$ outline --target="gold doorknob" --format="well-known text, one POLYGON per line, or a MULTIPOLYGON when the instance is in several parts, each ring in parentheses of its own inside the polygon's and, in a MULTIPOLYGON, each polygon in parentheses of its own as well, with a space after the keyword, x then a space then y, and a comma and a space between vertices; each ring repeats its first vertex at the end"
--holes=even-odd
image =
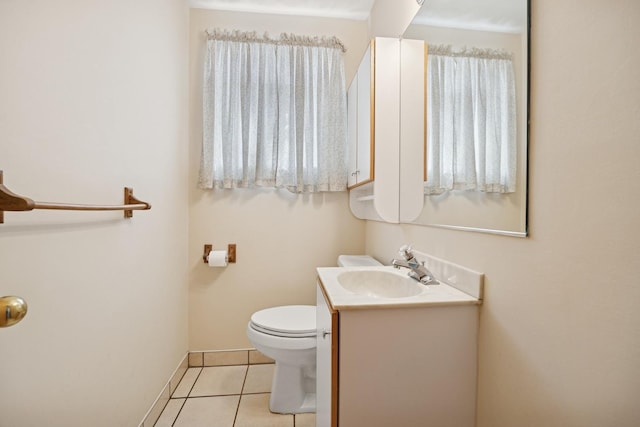
POLYGON ((5 296, 0 298, 0 328, 9 327, 19 322, 27 315, 27 304, 22 298, 14 296, 5 296))

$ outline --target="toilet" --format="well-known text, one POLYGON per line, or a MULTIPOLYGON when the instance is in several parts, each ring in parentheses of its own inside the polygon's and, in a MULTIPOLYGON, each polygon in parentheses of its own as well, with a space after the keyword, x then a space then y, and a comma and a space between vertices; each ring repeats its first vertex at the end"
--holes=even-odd
MULTIPOLYGON (((247 337, 254 347, 263 354, 275 360, 275 371, 272 383, 269 407, 271 412, 289 414, 316 412, 316 307, 308 305, 290 305, 264 309, 253 313, 247 327, 247 337)), ((337 265, 343 267, 356 266, 382 266, 375 259, 364 255, 339 255, 337 265)))
POLYGON ((256 349, 265 355, 275 360, 275 371, 272 383, 269 407, 273 413, 292 414, 310 412, 315 412, 316 329, 316 307, 305 305, 294 305, 269 308, 255 312, 252 316, 247 327, 247 337, 256 349))

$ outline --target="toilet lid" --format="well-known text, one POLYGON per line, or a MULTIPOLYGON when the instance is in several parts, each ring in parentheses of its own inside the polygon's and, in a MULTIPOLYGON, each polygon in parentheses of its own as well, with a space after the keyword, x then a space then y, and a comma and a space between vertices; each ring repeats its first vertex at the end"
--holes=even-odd
POLYGON ((251 317, 251 325, 255 329, 268 334, 286 337, 311 337, 316 336, 316 306, 295 305, 297 306, 284 306, 268 308, 254 313, 251 317))

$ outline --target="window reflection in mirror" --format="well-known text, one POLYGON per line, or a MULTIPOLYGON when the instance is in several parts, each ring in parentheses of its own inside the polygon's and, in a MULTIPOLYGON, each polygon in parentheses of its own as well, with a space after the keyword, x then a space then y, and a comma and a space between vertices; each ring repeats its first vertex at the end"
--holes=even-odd
MULTIPOLYGON (((477 231, 481 231, 518 236, 527 236, 527 167, 528 117, 529 4, 528 0, 429 0, 422 6, 414 20, 403 35, 403 39, 424 40, 427 46, 450 46, 452 51, 480 49, 484 51, 500 51, 511 55, 515 85, 515 187, 512 192, 488 192, 477 189, 459 190, 449 190, 441 192, 426 191, 422 213, 411 223, 477 231)), ((424 159, 411 159, 411 164, 401 164, 401 172, 410 168, 427 168, 426 155, 424 159)), ((428 121, 423 141, 402 141, 402 144, 415 143, 424 144, 426 153, 430 153, 429 128, 428 121)), ((425 176, 433 175, 432 169, 425 176)), ((430 91, 425 90, 426 98, 430 91)), ((425 118, 430 116, 425 111, 425 118)), ((429 188, 428 182, 424 188, 429 188)))

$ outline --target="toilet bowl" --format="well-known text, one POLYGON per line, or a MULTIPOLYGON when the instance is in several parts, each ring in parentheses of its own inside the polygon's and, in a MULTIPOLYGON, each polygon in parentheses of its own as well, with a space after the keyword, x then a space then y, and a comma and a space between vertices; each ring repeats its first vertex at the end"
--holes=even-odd
POLYGON ((265 355, 275 360, 275 372, 273 377, 269 407, 272 412, 291 414, 310 412, 315 412, 316 404, 315 400, 316 370, 316 306, 299 305, 297 306, 279 306, 258 311, 252 315, 247 328, 247 337, 256 349, 265 355))
MULTIPOLYGON (((289 305, 269 308, 255 312, 248 323, 246 332, 249 340, 255 348, 275 361, 275 370, 272 383, 269 407, 272 412, 290 414, 316 412, 316 307, 307 305, 289 305)), ((383 265, 371 257, 360 255, 339 255, 337 264, 342 267, 383 265)))

